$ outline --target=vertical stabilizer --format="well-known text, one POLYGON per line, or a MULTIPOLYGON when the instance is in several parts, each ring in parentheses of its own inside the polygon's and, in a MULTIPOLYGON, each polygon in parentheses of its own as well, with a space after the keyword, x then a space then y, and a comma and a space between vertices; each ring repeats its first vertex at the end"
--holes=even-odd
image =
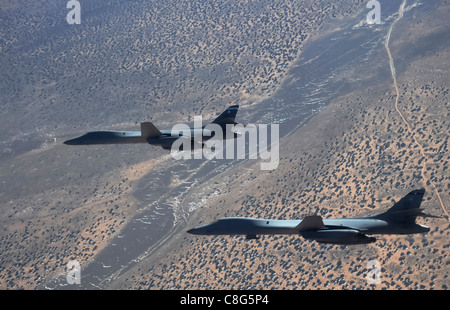
POLYGON ((438 216, 429 215, 422 212, 423 208, 420 208, 423 198, 426 189, 421 189, 413 190, 396 203, 387 211, 375 217, 398 222, 403 222, 414 223, 417 216, 418 217, 436 217, 438 216))
POLYGON ((212 122, 213 124, 217 124, 221 126, 225 126, 227 124, 236 124, 235 122, 235 118, 238 111, 239 105, 235 105, 229 107, 212 122))

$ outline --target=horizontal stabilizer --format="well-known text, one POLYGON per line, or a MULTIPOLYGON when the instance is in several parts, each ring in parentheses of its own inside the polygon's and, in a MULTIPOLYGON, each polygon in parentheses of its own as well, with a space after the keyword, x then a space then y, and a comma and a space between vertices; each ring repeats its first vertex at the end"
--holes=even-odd
POLYGON ((432 215, 421 212, 416 216, 422 217, 437 218, 444 218, 441 216, 432 215))
POLYGON ((315 215, 311 216, 308 216, 303 219, 296 227, 295 229, 299 231, 311 230, 324 228, 325 227, 321 216, 315 215))
POLYGON ((407 209, 395 211, 392 211, 388 214, 393 217, 398 216, 419 216, 425 213, 422 213, 423 208, 417 208, 413 209, 407 209))
POLYGON ((161 132, 150 122, 145 122, 141 123, 141 136, 147 139, 150 138, 155 138, 160 136, 161 134, 161 132))

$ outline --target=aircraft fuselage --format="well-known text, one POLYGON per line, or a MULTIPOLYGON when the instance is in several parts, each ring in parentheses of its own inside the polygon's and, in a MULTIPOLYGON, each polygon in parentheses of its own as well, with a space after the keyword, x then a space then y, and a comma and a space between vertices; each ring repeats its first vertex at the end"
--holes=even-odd
MULTIPOLYGON (((190 234, 209 235, 237 235, 241 234, 250 235, 277 234, 298 234, 300 231, 296 229, 302 220, 284 220, 262 219, 232 217, 230 218, 223 218, 213 223, 197 227, 188 231, 190 234)), ((430 230, 428 227, 413 223, 389 222, 374 217, 372 218, 353 218, 331 219, 323 219, 324 228, 318 230, 341 229, 352 229, 357 230, 366 234, 405 234, 426 232, 430 230)))
POLYGON ((149 138, 143 137, 140 131, 96 131, 87 133, 77 138, 65 141, 64 143, 68 145, 84 145, 107 144, 123 144, 146 143, 157 145, 161 145, 165 144, 169 141, 173 141, 183 136, 193 139, 197 138, 200 141, 204 141, 211 138, 211 132, 206 132, 202 129, 191 129, 188 131, 182 131, 162 130, 161 135, 156 138, 149 138))

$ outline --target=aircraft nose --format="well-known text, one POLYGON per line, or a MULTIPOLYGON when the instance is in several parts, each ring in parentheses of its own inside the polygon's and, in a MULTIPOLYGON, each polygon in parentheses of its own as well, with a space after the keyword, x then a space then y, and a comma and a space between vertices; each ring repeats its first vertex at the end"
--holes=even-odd
POLYGON ((198 234, 198 230, 196 228, 192 228, 192 229, 187 230, 187 233, 192 234, 198 234))
POLYGON ((64 141, 63 143, 67 145, 75 145, 80 144, 80 140, 77 138, 73 139, 72 139, 64 141))

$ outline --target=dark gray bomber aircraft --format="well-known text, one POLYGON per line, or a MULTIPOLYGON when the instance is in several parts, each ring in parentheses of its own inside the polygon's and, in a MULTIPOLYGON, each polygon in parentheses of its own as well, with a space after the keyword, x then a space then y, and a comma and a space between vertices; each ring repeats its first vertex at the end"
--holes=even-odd
POLYGON ((378 215, 370 217, 325 219, 318 215, 308 216, 301 220, 275 220, 233 217, 220 219, 210 224, 196 227, 187 231, 188 233, 198 235, 246 235, 248 239, 256 239, 257 235, 268 234, 296 234, 300 235, 306 239, 314 240, 320 243, 343 244, 363 244, 375 242, 377 238, 370 236, 373 234, 411 234, 428 232, 430 228, 415 223, 416 217, 438 217, 423 213, 420 205, 426 189, 418 189, 410 192, 387 211, 378 215))
MULTIPOLYGON (((204 129, 205 125, 201 128, 191 128, 186 131, 159 130, 150 122, 143 122, 141 125, 141 131, 99 131, 89 132, 80 137, 65 141, 64 144, 71 145, 83 145, 106 144, 123 144, 146 143, 153 145, 160 146, 164 149, 171 149, 172 144, 179 138, 190 138, 193 146, 194 140, 197 137, 202 143, 215 135, 204 129)), ((237 104, 229 107, 212 122, 212 124, 216 124, 220 126, 225 134, 227 124, 236 125, 235 118, 239 107, 237 104)), ((236 132, 233 137, 237 136, 236 132)))

